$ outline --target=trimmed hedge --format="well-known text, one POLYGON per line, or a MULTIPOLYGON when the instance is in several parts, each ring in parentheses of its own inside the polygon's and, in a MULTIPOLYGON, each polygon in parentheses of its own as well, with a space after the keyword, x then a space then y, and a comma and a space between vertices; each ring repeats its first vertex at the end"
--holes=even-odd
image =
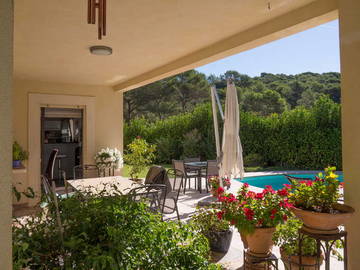
MULTIPOLYGON (((252 113, 240 112, 240 135, 244 152, 244 156, 257 154, 269 166, 280 166, 289 168, 308 169, 321 169, 330 164, 342 169, 341 144, 341 115, 340 106, 327 97, 321 97, 310 110, 300 107, 286 112, 265 117, 258 116, 252 113)), ((193 153, 193 156, 199 156, 203 159, 215 159, 215 143, 211 108, 210 104, 202 104, 197 106, 193 112, 178 115, 151 123, 143 119, 135 119, 125 125, 124 135, 126 147, 137 135, 145 138, 148 142, 156 144, 158 148, 156 162, 161 163, 167 163, 174 159, 182 158, 184 154, 193 153), (192 145, 196 145, 193 150, 188 147, 192 145)))

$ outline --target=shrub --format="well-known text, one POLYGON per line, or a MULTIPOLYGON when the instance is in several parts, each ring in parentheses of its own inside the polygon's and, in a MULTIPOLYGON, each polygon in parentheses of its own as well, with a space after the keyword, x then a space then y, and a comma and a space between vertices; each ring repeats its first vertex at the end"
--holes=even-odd
POLYGON ((219 269, 214 265, 210 264, 207 259, 209 250, 207 239, 200 234, 197 234, 192 226, 173 222, 162 222, 159 216, 148 211, 145 204, 131 201, 128 197, 117 194, 113 196, 99 196, 88 193, 85 197, 79 193, 70 198, 59 200, 60 217, 63 227, 62 234, 57 222, 53 204, 49 204, 49 211, 45 214, 29 217, 26 223, 22 225, 13 226, 13 259, 14 269, 22 269, 26 267, 30 269, 92 269, 96 270, 105 269, 219 269))
POLYGON ((259 154, 255 153, 251 153, 244 157, 244 166, 251 167, 259 166, 263 166, 265 165, 263 159, 263 157, 259 154))
POLYGON ((139 175, 144 168, 152 163, 155 157, 154 153, 156 148, 155 146, 148 143, 140 137, 136 137, 128 146, 128 153, 125 154, 124 159, 126 164, 130 166, 130 170, 129 173, 132 179, 138 179, 139 175))
MULTIPOLYGON (((281 166, 289 168, 306 169, 321 169, 328 164, 332 164, 342 170, 340 106, 327 97, 323 96, 317 100, 312 108, 308 109, 301 107, 278 114, 273 114, 265 117, 246 112, 240 112, 240 136, 243 148, 243 155, 248 158, 258 154, 263 163, 270 166, 281 166)), ((181 114, 151 123, 141 119, 135 119, 125 125, 125 147, 137 136, 141 136, 151 143, 156 144, 163 149, 161 153, 166 153, 166 144, 170 147, 171 158, 179 159, 184 155, 183 148, 184 136, 196 128, 199 138, 194 138, 199 142, 192 150, 187 147, 186 151, 192 151, 192 156, 200 156, 204 159, 214 159, 216 155, 212 113, 210 104, 201 104, 195 108, 193 112, 181 114), (162 138, 166 138, 165 144, 162 138)), ((166 155, 157 155, 156 162, 163 162, 167 159, 166 155)), ((222 128, 220 124, 220 134, 222 134, 222 128)), ((184 140, 192 140, 189 136, 184 140)))

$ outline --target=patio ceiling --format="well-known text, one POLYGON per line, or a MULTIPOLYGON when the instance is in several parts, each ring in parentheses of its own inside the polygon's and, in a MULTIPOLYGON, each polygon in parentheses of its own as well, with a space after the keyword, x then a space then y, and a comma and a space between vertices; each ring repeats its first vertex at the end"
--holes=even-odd
POLYGON ((87 1, 71 0, 62 1, 48 0, 15 0, 14 78, 67 83, 98 85, 112 85, 115 90, 128 90, 151 82, 216 60, 308 28, 336 18, 336 0, 331 0, 161 0, 108 0, 107 25, 108 34, 102 41, 97 40, 97 27, 86 23, 87 1), (113 56, 99 56, 91 55, 88 48, 93 45, 106 45, 113 48, 113 56))

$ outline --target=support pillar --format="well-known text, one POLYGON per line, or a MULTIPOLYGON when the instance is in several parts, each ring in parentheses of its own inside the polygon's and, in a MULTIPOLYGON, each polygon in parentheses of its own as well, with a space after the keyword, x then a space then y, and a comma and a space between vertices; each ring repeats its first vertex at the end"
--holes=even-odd
POLYGON ((360 249, 360 156, 360 1, 338 0, 339 19, 340 29, 340 45, 341 67, 341 83, 342 105, 342 143, 343 165, 345 184, 345 203, 354 207, 356 212, 352 219, 346 227, 349 234, 348 240, 349 270, 359 269, 360 261, 359 251, 360 249))
POLYGON ((0 0, 0 257, 1 269, 8 270, 12 269, 12 250, 11 227, 12 205, 11 187, 12 179, 12 106, 12 97, 13 55, 13 0, 0 0))

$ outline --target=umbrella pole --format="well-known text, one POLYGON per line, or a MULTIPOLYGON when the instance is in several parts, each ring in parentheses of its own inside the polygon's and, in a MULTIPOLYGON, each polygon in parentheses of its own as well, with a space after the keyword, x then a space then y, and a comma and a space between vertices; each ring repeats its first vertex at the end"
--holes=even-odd
POLYGON ((220 154, 220 146, 219 131, 217 114, 216 107, 216 102, 215 97, 216 99, 216 92, 215 94, 216 89, 215 86, 211 86, 211 94, 212 108, 214 127, 215 137, 216 147, 217 159, 219 162, 220 154))

